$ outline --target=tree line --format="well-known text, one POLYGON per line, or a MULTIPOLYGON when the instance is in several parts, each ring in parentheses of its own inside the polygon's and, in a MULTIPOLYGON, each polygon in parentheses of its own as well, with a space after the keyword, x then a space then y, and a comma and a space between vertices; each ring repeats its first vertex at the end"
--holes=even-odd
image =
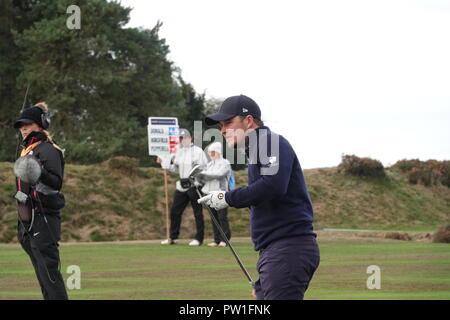
POLYGON ((159 35, 162 23, 158 22, 152 29, 124 27, 129 22, 131 9, 123 6, 118 1, 94 0, 63 0, 59 1, 19 0, 0 1, 0 136, 1 142, 0 161, 13 161, 16 147, 15 132, 12 126, 20 111, 27 85, 30 89, 26 103, 27 107, 42 100, 48 103, 52 120, 51 131, 56 142, 66 149, 66 161, 81 164, 97 163, 114 156, 127 156, 137 158, 144 164, 152 163, 147 151, 147 116, 177 116, 181 127, 193 130, 193 121, 202 119, 207 109, 212 107, 203 94, 197 93, 191 84, 183 80, 180 69, 168 58, 169 46, 159 35), (66 11, 70 5, 78 5, 81 11, 81 29, 70 29, 65 25, 69 15, 66 11))

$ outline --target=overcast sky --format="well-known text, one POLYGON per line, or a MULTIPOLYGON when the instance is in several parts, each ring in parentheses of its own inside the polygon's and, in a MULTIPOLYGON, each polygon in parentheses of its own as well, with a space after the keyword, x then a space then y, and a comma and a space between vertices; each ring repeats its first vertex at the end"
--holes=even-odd
POLYGON ((134 8, 128 27, 152 28, 158 20, 164 22, 160 34, 170 47, 170 59, 181 69, 183 78, 192 84, 198 93, 206 92, 207 97, 225 98, 232 95, 243 94, 250 96, 259 104, 266 124, 291 142, 304 169, 339 165, 342 153, 374 158, 382 161, 384 165, 390 165, 401 159, 409 158, 448 160, 450 156, 450 1, 423 0, 330 1, 192 0, 156 0, 150 1, 122 0, 122 5, 134 8))

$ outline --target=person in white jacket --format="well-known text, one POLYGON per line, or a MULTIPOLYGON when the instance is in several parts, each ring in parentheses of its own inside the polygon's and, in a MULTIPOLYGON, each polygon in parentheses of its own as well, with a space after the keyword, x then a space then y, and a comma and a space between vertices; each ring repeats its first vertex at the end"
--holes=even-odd
MULTIPOLYGON (((222 156, 222 144, 219 142, 213 142, 208 148, 208 153, 211 159, 211 160, 207 165, 205 170, 199 173, 198 178, 204 185, 202 188, 202 192, 206 194, 212 191, 224 190, 228 190, 230 173, 232 169, 229 161, 222 156)), ((214 216, 219 223, 229 241, 231 233, 227 216, 228 212, 227 208, 220 210, 211 209, 214 216)), ((222 237, 214 222, 212 224, 214 235, 214 241, 207 245, 210 246, 217 247, 215 246, 225 247, 226 243, 222 237)))
MULTIPOLYGON (((171 223, 170 228, 170 238, 162 241, 161 244, 165 245, 170 244, 176 244, 180 233, 181 219, 183 213, 189 201, 193 209, 196 223, 196 238, 189 243, 190 246, 198 246, 202 244, 204 239, 204 222, 202 205, 197 202, 199 198, 194 186, 187 185, 189 172, 196 165, 200 165, 205 168, 208 161, 205 153, 200 147, 196 146, 192 143, 192 139, 189 133, 186 129, 180 129, 179 137, 180 141, 179 149, 171 161, 171 164, 168 170, 173 173, 178 173, 180 178, 176 183, 176 188, 173 199, 170 216, 171 223)), ((162 160, 158 157, 156 162, 161 163, 162 160)))

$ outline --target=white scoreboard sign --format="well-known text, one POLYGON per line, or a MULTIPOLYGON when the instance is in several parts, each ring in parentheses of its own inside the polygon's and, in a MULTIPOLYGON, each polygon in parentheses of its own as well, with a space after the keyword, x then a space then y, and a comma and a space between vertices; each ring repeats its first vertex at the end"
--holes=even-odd
POLYGON ((177 118, 163 117, 148 117, 148 136, 149 156, 159 156, 163 161, 162 166, 164 169, 168 165, 167 161, 171 162, 170 159, 176 152, 178 147, 179 139, 179 129, 178 122, 177 118))

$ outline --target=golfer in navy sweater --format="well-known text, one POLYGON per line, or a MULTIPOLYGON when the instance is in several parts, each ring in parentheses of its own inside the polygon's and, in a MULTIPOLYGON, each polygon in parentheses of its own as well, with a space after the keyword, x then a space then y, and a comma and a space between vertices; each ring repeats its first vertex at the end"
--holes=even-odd
POLYGON ((257 104, 249 97, 242 95, 227 98, 216 113, 206 117, 205 122, 209 125, 220 124, 222 134, 230 147, 245 148, 248 164, 248 186, 228 191, 214 191, 200 199, 198 203, 204 203, 217 210, 230 206, 238 208, 251 207, 251 233, 255 249, 259 251, 259 259, 257 263, 259 278, 256 282, 253 294, 258 299, 271 300, 275 299, 292 300, 302 299, 320 260, 319 249, 313 229, 313 209, 299 161, 292 147, 285 138, 271 131, 261 120, 261 112, 257 104))

